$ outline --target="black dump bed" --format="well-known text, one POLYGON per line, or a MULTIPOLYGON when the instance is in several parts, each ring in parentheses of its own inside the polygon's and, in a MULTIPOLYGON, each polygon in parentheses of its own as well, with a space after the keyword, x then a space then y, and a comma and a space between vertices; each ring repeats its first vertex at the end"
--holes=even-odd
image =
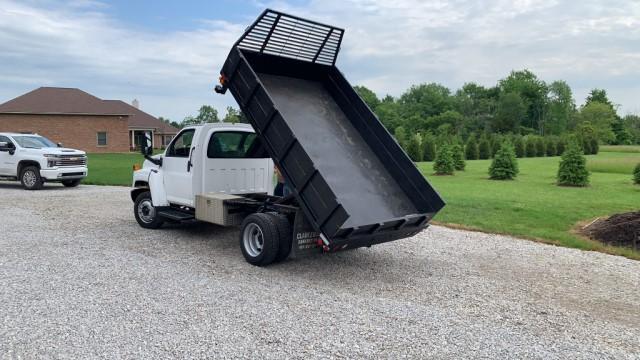
POLYGON ((336 67, 335 62, 344 30, 267 9, 234 45, 221 71, 222 92, 228 88, 255 129, 273 159, 293 189, 297 199, 312 225, 323 234, 332 249, 362 246, 398 239, 414 234, 427 226, 429 220, 445 205, 442 200, 336 67))

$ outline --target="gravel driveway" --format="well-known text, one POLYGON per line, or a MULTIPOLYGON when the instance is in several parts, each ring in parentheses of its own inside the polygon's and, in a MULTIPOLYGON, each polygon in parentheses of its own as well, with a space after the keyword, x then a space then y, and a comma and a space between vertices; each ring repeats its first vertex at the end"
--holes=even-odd
POLYGON ((0 357, 15 358, 279 358, 541 358, 640 358, 640 262, 602 254, 543 245, 513 238, 433 227, 410 239, 374 247, 259 268, 246 264, 237 245, 237 231, 206 224, 176 225, 156 231, 142 229, 135 223, 127 188, 84 186, 71 190, 53 184, 38 192, 22 191, 16 183, 0 183, 0 357))

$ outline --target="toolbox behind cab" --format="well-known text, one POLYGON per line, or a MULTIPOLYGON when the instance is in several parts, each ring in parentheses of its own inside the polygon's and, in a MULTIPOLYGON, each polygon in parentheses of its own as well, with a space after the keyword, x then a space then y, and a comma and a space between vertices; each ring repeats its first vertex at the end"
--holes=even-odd
POLYGON ((266 10, 245 32, 232 48, 221 71, 221 93, 228 88, 255 129, 273 160, 280 169, 313 227, 324 235, 330 249, 365 246, 411 236, 426 227, 434 215, 444 206, 444 202, 373 113, 362 100, 335 65, 344 30, 271 10, 266 10))

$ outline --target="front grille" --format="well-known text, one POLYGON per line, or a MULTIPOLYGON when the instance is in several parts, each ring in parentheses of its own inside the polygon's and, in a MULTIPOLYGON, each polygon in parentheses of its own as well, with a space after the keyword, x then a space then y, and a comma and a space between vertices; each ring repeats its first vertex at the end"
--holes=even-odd
POLYGON ((87 159, 85 155, 59 155, 56 159, 55 166, 60 167, 86 166, 87 162, 87 159))

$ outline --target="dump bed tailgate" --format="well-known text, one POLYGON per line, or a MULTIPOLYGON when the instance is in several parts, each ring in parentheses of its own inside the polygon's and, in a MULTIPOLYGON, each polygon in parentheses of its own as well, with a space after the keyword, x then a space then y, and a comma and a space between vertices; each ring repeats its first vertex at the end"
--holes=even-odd
POLYGON ((223 85, 229 89, 260 137, 271 156, 281 170, 312 225, 323 234, 330 248, 337 249, 369 245, 410 236, 427 226, 429 220, 445 205, 442 200, 336 67, 335 63, 344 30, 270 10, 266 10, 232 48, 221 72, 223 85))

